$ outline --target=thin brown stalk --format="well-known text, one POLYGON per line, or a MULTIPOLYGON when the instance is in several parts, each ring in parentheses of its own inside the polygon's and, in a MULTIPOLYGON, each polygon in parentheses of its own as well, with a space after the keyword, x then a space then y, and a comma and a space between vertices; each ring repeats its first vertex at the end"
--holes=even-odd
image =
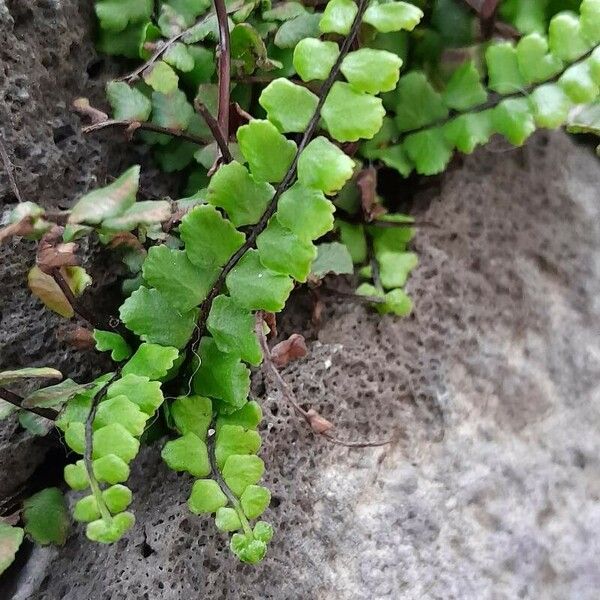
POLYGON ((58 413, 56 410, 50 408, 34 407, 27 407, 23 406, 24 398, 17 394, 5 388, 0 387, 0 399, 1 399, 17 407, 52 421, 56 420, 58 413))
POLYGON ((233 157, 229 149, 227 141, 224 137, 220 127, 217 121, 213 116, 205 105, 197 99, 194 103, 195 108, 202 116, 214 137, 222 157, 225 162, 232 162, 233 157))
MULTIPOLYGON (((217 17, 219 33, 218 70, 218 114, 217 119, 219 128, 226 145, 229 138, 229 113, 231 86, 231 65, 229 28, 227 10, 224 0, 214 0, 214 4, 217 17)), ((219 150, 224 160, 226 158, 219 144, 219 150)))

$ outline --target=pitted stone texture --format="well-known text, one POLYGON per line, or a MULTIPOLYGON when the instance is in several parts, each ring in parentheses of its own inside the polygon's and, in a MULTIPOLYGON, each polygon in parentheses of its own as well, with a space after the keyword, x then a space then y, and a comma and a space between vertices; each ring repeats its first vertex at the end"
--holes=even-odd
MULTIPOLYGON (((80 528, 60 551, 36 548, 21 583, 18 599, 69 600, 180 599, 184 598, 305 600, 453 599, 468 600, 507 598, 595 600, 599 586, 600 495, 600 330, 600 209, 598 202, 600 171, 596 158, 562 134, 537 135, 525 149, 499 154, 491 147, 466 160, 463 168, 444 176, 440 197, 430 204, 421 218, 441 224, 441 230, 419 229, 414 245, 422 260, 409 282, 416 310, 410 319, 377 316, 362 306, 331 297, 310 356, 284 369, 301 402, 310 404, 335 423, 338 436, 348 439, 393 439, 388 447, 352 450, 316 440, 282 403, 273 383, 256 378, 255 386, 265 410, 263 457, 274 502, 265 515, 277 528, 267 559, 258 567, 242 566, 228 553, 226 536, 217 533, 211 520, 196 518, 185 510, 191 479, 168 471, 159 459, 159 446, 143 450, 131 478, 138 525, 128 537, 110 548, 87 542, 80 528)), ((308 325, 309 314, 299 309, 287 320, 308 325)))

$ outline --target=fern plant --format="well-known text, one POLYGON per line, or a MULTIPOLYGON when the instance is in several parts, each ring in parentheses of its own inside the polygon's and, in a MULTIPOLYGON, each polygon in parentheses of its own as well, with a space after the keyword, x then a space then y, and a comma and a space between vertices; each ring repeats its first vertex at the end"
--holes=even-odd
MULTIPOLYGON (((98 45, 102 51, 144 61, 131 73, 106 85, 112 117, 79 98, 75 108, 92 120, 86 132, 118 127, 152 147, 157 162, 166 170, 187 176, 184 199, 138 200, 140 167, 132 166, 111 184, 82 196, 67 213, 53 214, 28 201, 18 205, 0 236, 17 235, 40 240, 36 264, 29 273, 29 288, 50 308, 68 318, 78 316, 92 327, 91 341, 99 351, 109 352, 116 367, 87 385, 67 380, 21 397, 2 386, 0 397, 24 414, 56 423, 71 451, 82 457, 65 468, 65 482, 79 495, 72 516, 86 525, 87 538, 104 544, 119 540, 135 523, 127 481, 131 465, 152 422, 163 419, 175 435, 163 445, 162 456, 169 468, 193 476, 187 506, 196 515, 213 515, 218 529, 232 534, 229 547, 240 560, 254 564, 264 557, 274 530, 260 518, 270 502, 270 492, 260 483, 265 467, 259 456, 261 409, 250 397, 250 368, 272 362, 265 336, 295 285, 318 282, 326 273, 351 273, 355 264, 364 281, 357 289, 380 313, 409 314, 413 306, 403 287, 418 258, 408 247, 415 231, 412 217, 387 211, 378 198, 375 165, 385 164, 401 173, 435 174, 445 169, 455 149, 468 154, 497 132, 518 146, 537 128, 563 125, 572 107, 596 101, 600 82, 600 0, 583 0, 579 15, 564 12, 550 18, 548 38, 536 30, 515 41, 482 41, 448 77, 426 59, 432 24, 440 23, 441 4, 332 0, 319 11, 296 3, 238 2, 174 0, 160 2, 157 13, 151 0, 100 0, 95 4, 100 26, 98 45), (91 280, 77 258, 77 239, 96 234, 103 243, 118 250, 129 271, 118 319, 95 314, 87 305, 85 291, 91 280)), ((24 532, 2 522, 0 571, 10 563, 24 532)), ((0 374, 0 384, 9 385, 20 378, 63 376, 52 369, 27 369, 0 374)), ((327 433, 332 425, 315 413, 293 406, 317 433, 327 433)), ((34 431, 38 424, 28 416, 22 423, 34 431)), ((458 31, 446 37, 462 42, 458 31)))

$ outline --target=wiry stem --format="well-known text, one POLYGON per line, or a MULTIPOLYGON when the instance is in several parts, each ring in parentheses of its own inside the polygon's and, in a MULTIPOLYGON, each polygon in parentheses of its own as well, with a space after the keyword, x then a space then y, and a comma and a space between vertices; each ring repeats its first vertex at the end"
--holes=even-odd
POLYGON ((225 138, 217 121, 213 116, 205 105, 197 99, 196 99, 194 103, 195 110, 202 116, 214 137, 222 157, 226 163, 233 161, 233 157, 229 149, 227 140, 225 138))
POLYGON ((279 198, 294 182, 299 157, 314 135, 319 123, 322 109, 328 94, 338 76, 343 59, 349 51, 358 33, 362 19, 368 5, 369 0, 360 0, 358 11, 348 35, 345 39, 337 59, 321 89, 317 106, 302 137, 293 160, 285 176, 278 186, 273 197, 259 221, 248 234, 245 242, 232 256, 224 266, 200 308, 200 314, 195 332, 190 342, 191 350, 188 360, 194 355, 201 338, 205 332, 206 322, 212 303, 221 290, 228 274, 237 264, 247 251, 253 247, 258 236, 266 227, 269 220, 276 210, 279 198))
POLYGON ((0 387, 0 399, 10 403, 20 409, 22 409, 52 421, 57 420, 58 412, 51 408, 31 407, 27 407, 23 406, 24 398, 13 392, 4 388, 0 387))
MULTIPOLYGON (((218 115, 217 119, 219 128, 226 146, 229 138, 229 116, 231 72, 230 41, 228 19, 227 11, 224 0, 214 0, 214 4, 217 17, 219 33, 218 80, 218 115)), ((224 159, 225 157, 222 152, 221 145, 219 145, 220 152, 224 159)))

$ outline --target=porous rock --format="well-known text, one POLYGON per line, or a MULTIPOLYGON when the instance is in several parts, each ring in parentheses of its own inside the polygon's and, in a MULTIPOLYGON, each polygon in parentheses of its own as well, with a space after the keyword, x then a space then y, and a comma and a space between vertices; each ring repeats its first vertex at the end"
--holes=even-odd
MULTIPOLYGON (((439 229, 419 229, 414 244, 421 260, 408 285, 416 307, 409 319, 373 315, 364 305, 331 296, 308 357, 285 367, 284 374, 300 399, 335 423, 339 438, 391 440, 389 446, 352 450, 316 439, 288 409, 270 380, 255 380, 255 390, 265 410, 263 455, 274 500, 265 515, 277 531, 264 564, 254 567, 242 565, 228 552, 226 536, 216 532, 212 522, 187 513, 185 501, 191 487, 191 478, 170 472, 160 461, 158 445, 143 450, 133 470, 134 509, 139 523, 125 539, 110 547, 88 543, 79 528, 62 550, 36 549, 22 577, 18 599, 55 600, 97 600, 209 598, 214 599, 472 599, 493 598, 596 599, 600 580, 597 552, 600 542, 600 437, 600 331, 600 209, 597 196, 600 174, 597 158, 562 134, 538 134, 523 150, 501 151, 494 145, 479 151, 442 179, 440 192, 418 216, 441 225, 439 229)), ((299 301, 285 324, 310 335, 309 316, 299 301)))

